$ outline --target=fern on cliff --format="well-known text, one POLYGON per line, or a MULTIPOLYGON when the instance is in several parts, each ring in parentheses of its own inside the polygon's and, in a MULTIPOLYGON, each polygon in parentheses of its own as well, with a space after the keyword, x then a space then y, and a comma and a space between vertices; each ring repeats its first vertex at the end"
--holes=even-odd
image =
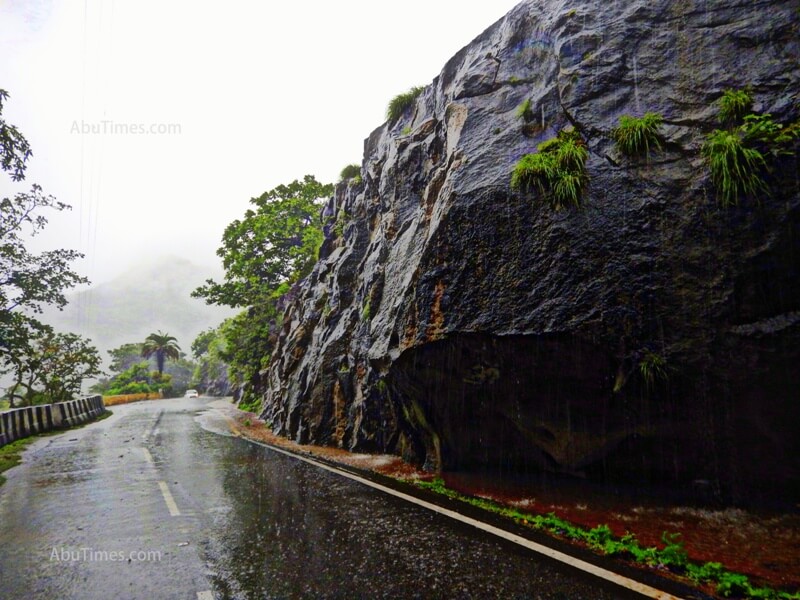
POLYGON ((513 190, 526 191, 535 190, 546 199, 554 210, 559 210, 568 206, 578 206, 588 181, 585 165, 588 155, 585 143, 579 134, 571 128, 560 131, 558 136, 542 143, 537 148, 537 152, 524 155, 516 165, 511 175, 511 186, 513 190))

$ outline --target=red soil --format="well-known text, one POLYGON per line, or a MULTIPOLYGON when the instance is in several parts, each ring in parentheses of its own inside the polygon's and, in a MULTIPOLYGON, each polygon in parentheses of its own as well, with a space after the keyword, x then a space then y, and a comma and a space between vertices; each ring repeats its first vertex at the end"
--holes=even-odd
MULTIPOLYGON (((588 528, 606 523, 619 536, 629 532, 635 534, 641 545, 663 547, 662 536, 664 532, 680 533, 690 559, 697 562, 720 562, 729 570, 749 575, 753 583, 790 591, 800 590, 800 514, 758 513, 733 508, 714 510, 638 501, 606 495, 594 491, 590 494, 554 486, 507 486, 500 483, 461 474, 444 474, 446 485, 462 493, 491 499, 533 514, 555 513, 559 517, 588 528)), ((399 479, 431 479, 432 475, 419 470, 395 456, 356 454, 337 448, 301 445, 275 435, 254 415, 236 411, 228 414, 235 417, 236 424, 231 427, 237 434, 296 452, 317 456, 399 479)))

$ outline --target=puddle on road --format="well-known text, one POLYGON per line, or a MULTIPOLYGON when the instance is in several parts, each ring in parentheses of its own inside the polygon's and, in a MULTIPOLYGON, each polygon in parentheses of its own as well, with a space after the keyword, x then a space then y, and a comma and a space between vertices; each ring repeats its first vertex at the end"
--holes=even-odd
POLYGON ((229 421, 226 418, 220 411, 214 408, 209 408, 197 415, 194 419, 200 426, 200 427, 208 432, 229 437, 234 437, 230 429, 229 421))

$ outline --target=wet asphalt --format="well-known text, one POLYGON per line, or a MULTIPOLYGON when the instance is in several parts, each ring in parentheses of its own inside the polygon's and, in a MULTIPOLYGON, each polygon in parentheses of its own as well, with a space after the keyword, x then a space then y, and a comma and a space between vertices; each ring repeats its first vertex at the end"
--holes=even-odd
POLYGON ((348 479, 230 435, 224 418, 202 398, 149 402, 113 407, 113 417, 57 436, 39 439, 25 452, 23 464, 5 473, 8 480, 0 489, 0 598, 84 599, 337 598, 471 598, 606 599, 631 597, 600 586, 596 581, 545 561, 528 551, 348 479))

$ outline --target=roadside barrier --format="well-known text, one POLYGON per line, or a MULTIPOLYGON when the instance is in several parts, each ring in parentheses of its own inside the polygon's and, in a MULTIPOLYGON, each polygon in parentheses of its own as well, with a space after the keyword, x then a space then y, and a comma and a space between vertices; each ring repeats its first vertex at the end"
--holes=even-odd
POLYGON ((104 396, 103 401, 106 407, 140 401, 143 400, 154 400, 163 399, 163 394, 160 392, 152 392, 148 393, 142 393, 118 395, 104 396))
POLYGON ((19 408, 6 411, 0 413, 0 447, 18 439, 26 437, 34 434, 57 429, 64 429, 93 420, 105 412, 102 395, 94 395, 60 403, 19 408))

